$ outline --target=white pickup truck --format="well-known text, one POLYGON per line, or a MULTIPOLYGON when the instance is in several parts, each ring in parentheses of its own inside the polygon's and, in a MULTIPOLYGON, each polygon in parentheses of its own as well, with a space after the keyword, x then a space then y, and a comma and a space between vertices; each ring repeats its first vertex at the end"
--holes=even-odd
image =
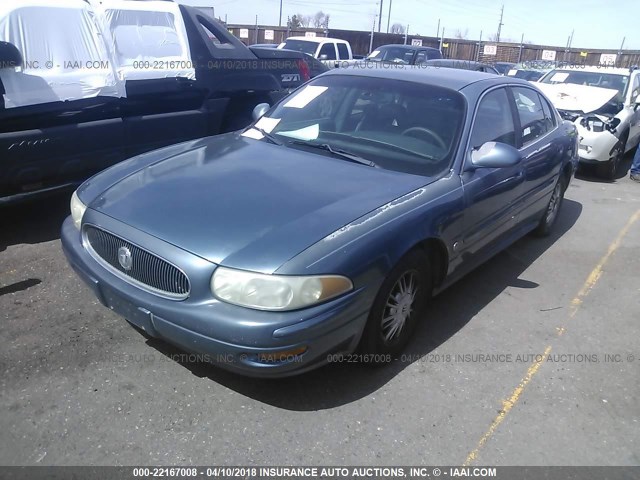
POLYGON ((330 68, 336 68, 340 66, 340 62, 353 60, 352 50, 349 42, 340 39, 324 37, 293 36, 288 38, 277 47, 280 49, 285 49, 297 51, 313 56, 330 68))

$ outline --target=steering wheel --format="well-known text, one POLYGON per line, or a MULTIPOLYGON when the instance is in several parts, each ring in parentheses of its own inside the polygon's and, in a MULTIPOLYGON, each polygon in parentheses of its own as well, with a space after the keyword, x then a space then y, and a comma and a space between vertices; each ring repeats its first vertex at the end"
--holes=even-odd
POLYGON ((428 128, 416 126, 417 127, 411 127, 403 131, 401 135, 407 135, 414 132, 418 132, 425 133, 434 140, 435 140, 435 144, 445 150, 447 149, 447 146, 441 137, 436 133, 428 128))

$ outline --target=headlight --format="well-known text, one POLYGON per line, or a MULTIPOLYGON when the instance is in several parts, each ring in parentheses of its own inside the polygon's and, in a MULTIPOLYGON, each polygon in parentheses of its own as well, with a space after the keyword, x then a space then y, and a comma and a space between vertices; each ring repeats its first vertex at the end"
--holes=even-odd
POLYGON ((272 275, 236 270, 223 267, 218 267, 215 271, 211 281, 211 289, 213 294, 221 300, 234 304, 255 309, 281 311, 292 310, 310 306, 324 301, 350 291, 353 287, 352 282, 345 277, 332 275, 320 276, 294 276, 272 275))
POLYGON ((76 192, 74 192, 71 198, 70 205, 71 215, 73 219, 74 224, 77 229, 80 230, 82 218, 85 212, 87 207, 82 203, 78 197, 76 192))

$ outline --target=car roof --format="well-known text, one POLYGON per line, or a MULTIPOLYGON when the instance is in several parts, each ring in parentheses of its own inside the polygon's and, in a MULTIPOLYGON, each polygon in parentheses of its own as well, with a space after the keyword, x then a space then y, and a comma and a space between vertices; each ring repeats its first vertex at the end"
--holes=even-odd
POLYGON ((479 66, 483 66, 488 65, 477 61, 470 60, 451 59, 432 59, 425 62, 428 65, 441 66, 452 65, 456 65, 479 66))
POLYGON ((629 76, 631 70, 624 68, 620 68, 610 67, 606 65, 596 66, 592 66, 572 65, 570 66, 557 66, 552 70, 574 71, 579 72, 581 71, 591 73, 605 73, 623 75, 629 76))
POLYGON ((479 82, 490 82, 494 84, 519 84, 531 86, 530 82, 512 77, 498 76, 494 74, 462 69, 443 68, 418 66, 407 66, 399 65, 392 68, 360 68, 356 66, 347 68, 332 69, 322 75, 324 77, 334 75, 344 75, 401 80, 428 85, 432 85, 457 90, 461 90, 469 85, 479 82))
POLYGON ((323 43, 327 42, 336 43, 348 43, 347 41, 340 39, 333 38, 327 37, 317 37, 295 36, 288 37, 283 41, 292 40, 301 40, 310 42, 315 43, 323 43))
POLYGON ((383 45, 380 45, 373 50, 377 50, 383 48, 391 47, 395 48, 408 49, 426 49, 438 51, 438 49, 433 47, 423 46, 412 45, 398 44, 387 44, 383 45))

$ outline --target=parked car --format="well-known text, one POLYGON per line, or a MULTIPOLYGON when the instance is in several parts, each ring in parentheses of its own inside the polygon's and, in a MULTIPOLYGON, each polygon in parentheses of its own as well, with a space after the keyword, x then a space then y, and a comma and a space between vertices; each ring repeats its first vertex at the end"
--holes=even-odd
POLYGON ((409 45, 391 44, 378 47, 364 59, 368 62, 376 62, 397 64, 406 65, 418 65, 434 59, 441 59, 442 57, 440 50, 430 47, 421 47, 409 45))
POLYGON ((624 154, 637 146, 640 141, 640 70, 633 70, 600 66, 579 66, 554 69, 539 80, 538 86, 551 100, 564 118, 573 122, 576 126, 580 139, 579 156, 582 163, 596 166, 600 175, 607 179, 613 180, 624 154))
MULTIPOLYGON (((308 71, 308 77, 313 78, 329 70, 329 69, 325 64, 318 60, 314 57, 308 54, 302 53, 303 60, 306 64, 308 71)), ((270 44, 258 44, 250 46, 250 49, 275 48, 270 44)), ((285 49, 281 49, 281 51, 286 51, 285 49)))
MULTIPOLYGON (((312 80, 269 110, 245 131, 186 142, 130 159, 100 173, 79 187, 71 199, 71 213, 62 226, 62 246, 71 265, 102 303, 144 331, 238 373, 265 377, 286 376, 310 370, 359 347, 359 358, 367 362, 388 362, 401 351, 426 313, 432 296, 530 231, 548 235, 556 222, 564 194, 574 171, 578 145, 575 124, 563 122, 550 102, 530 83, 469 70, 407 68, 402 69, 332 70, 312 80)), ((254 116, 259 117, 269 106, 259 105, 254 116)))
POLYGON ((181 141, 238 129, 251 123, 251 112, 258 103, 274 103, 307 79, 308 70, 301 53, 262 49, 250 50, 228 32, 225 26, 196 9, 166 1, 124 1, 104 2, 102 6, 81 0, 22 0, 18 2, 0 2, 0 93, 0 149, 5 152, 0 171, 0 205, 16 202, 58 189, 77 185, 95 172, 136 154, 181 141))
POLYGON ((536 82, 549 71, 556 67, 556 62, 544 61, 537 61, 526 61, 517 64, 507 71, 506 75, 511 77, 520 78, 532 82, 536 82))
POLYGON ((431 60, 424 62, 424 65, 431 67, 446 68, 450 68, 470 70, 494 74, 498 76, 499 72, 495 68, 490 65, 483 63, 474 61, 453 59, 440 59, 436 60, 431 60))
POLYGON ((310 55, 324 63, 328 68, 334 68, 338 66, 343 62, 353 60, 352 50, 349 42, 340 39, 325 37, 312 37, 294 36, 288 38, 277 47, 283 49, 298 51, 310 55))
POLYGON ((514 68, 516 64, 511 62, 495 62, 494 64, 493 62, 493 67, 497 70, 500 75, 507 75, 508 71, 514 68))

